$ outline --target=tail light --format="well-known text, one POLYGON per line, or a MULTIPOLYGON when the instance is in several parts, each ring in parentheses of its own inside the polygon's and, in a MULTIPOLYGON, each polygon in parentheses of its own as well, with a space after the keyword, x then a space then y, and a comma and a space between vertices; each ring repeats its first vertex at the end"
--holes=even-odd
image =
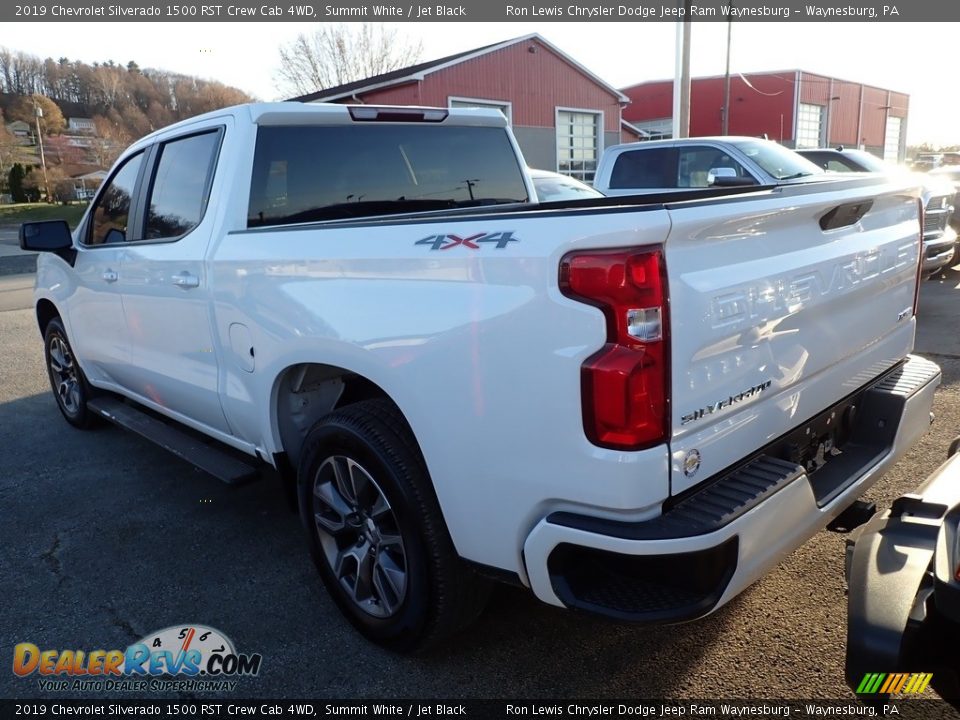
POLYGON ((925 227, 925 206, 923 200, 919 198, 918 202, 919 216, 919 225, 920 229, 918 239, 918 259, 913 307, 913 312, 914 318, 917 314, 919 301, 920 288, 922 280, 922 268, 925 254, 923 242, 925 227))
POLYGON ((592 443, 602 447, 623 450, 638 450, 665 442, 669 431, 669 359, 667 289, 662 247, 647 247, 626 250, 573 252, 565 256, 560 263, 560 289, 566 297, 596 306, 605 314, 607 329, 606 344, 583 363, 581 374, 582 411, 585 433, 592 443))

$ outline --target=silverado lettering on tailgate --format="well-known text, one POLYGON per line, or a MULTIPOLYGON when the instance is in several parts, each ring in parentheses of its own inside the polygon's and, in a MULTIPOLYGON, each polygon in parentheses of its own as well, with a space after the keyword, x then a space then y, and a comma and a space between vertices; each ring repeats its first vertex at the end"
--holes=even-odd
POLYGON ((828 269, 805 270, 794 275, 770 279, 714 297, 711 304, 712 327, 716 329, 788 312, 793 313, 821 297, 833 294, 839 295, 850 291, 862 283, 907 266, 915 266, 917 262, 918 242, 912 241, 895 248, 881 248, 846 258, 828 269))
POLYGON ((686 414, 681 417, 681 424, 685 425, 690 422, 697 420, 731 406, 739 403, 746 399, 757 395, 772 386, 772 380, 767 380, 740 393, 702 408, 690 413, 686 414))

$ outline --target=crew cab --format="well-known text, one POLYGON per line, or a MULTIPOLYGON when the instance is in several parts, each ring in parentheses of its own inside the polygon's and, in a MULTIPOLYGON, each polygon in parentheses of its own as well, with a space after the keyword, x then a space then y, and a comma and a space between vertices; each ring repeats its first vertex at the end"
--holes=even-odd
POLYGON ((320 577, 347 618, 369 639, 399 651, 417 650, 450 635, 478 616, 494 579, 521 585, 545 602, 638 623, 693 621, 730 601, 859 497, 926 431, 940 368, 912 354, 920 256, 919 192, 910 182, 864 176, 795 186, 711 188, 694 192, 539 203, 505 117, 495 110, 282 104, 243 105, 206 114, 153 133, 124 151, 73 234, 57 220, 21 226, 21 247, 40 251, 34 303, 54 397, 67 422, 82 429, 103 418, 134 429, 229 483, 251 478, 259 463, 276 468, 292 488, 320 577))

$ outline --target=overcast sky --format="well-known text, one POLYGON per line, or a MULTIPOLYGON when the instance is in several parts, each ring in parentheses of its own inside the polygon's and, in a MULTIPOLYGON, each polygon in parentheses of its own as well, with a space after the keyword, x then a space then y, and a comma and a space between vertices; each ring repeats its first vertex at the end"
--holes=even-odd
MULTIPOLYGON (((909 93, 908 143, 960 144, 960 97, 957 54, 958 23, 772 23, 742 22, 733 24, 732 72, 802 69, 909 93)), ((87 62, 110 60, 197 75, 238 87, 262 100, 281 99, 272 79, 279 62, 277 48, 311 27, 308 23, 27 23, 7 24, 0 45, 44 57, 78 59, 87 62)), ((398 23, 398 30, 423 41, 423 61, 536 31, 611 84, 621 87, 642 81, 673 77, 675 24, 660 22, 587 23, 568 22, 464 23, 398 23)), ((726 22, 694 22, 692 32, 691 71, 694 76, 724 74, 726 22)))

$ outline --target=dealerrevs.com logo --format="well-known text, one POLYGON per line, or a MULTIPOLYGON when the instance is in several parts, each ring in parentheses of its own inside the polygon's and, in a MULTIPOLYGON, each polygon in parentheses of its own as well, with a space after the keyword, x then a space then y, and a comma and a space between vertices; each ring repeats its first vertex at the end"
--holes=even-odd
POLYGON ((238 653, 230 639, 216 629, 200 625, 170 626, 147 636, 123 650, 115 649, 107 650, 41 649, 38 645, 27 642, 17 644, 14 649, 13 673, 21 678, 36 677, 41 691, 204 691, 229 691, 235 689, 238 676, 255 676, 260 672, 262 655, 238 653))

